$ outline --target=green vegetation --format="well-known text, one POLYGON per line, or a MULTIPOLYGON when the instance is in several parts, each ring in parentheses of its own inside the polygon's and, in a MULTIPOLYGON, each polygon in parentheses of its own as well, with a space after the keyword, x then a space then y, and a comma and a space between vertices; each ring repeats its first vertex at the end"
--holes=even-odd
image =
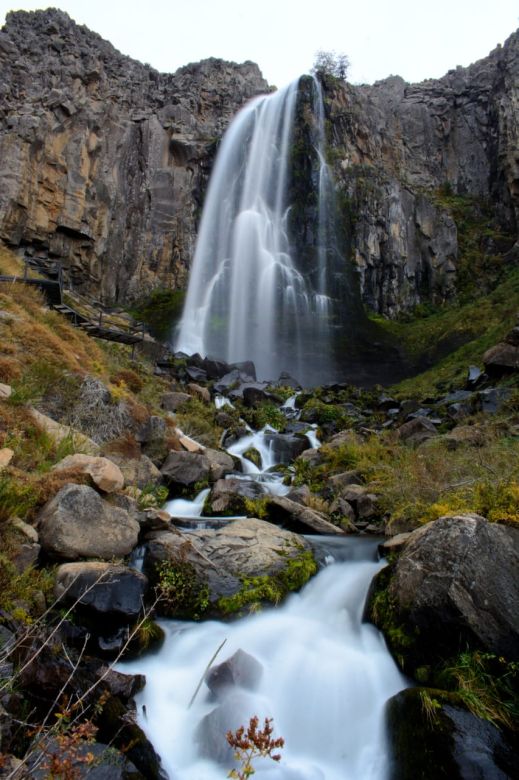
POLYGON ((448 689, 455 691, 463 703, 474 715, 509 729, 519 729, 519 663, 511 662, 494 654, 477 651, 467 651, 462 653, 444 669, 439 677, 448 689))
POLYGON ((482 367, 482 357, 485 351, 502 339, 515 324, 519 307, 519 269, 509 271, 491 292, 480 294, 468 301, 449 304, 433 310, 419 311, 415 317, 399 321, 390 321, 372 314, 372 322, 395 343, 399 344, 405 358, 418 369, 422 366, 426 371, 401 382, 391 389, 399 397, 425 397, 463 385, 468 366, 472 364, 482 367))
POLYGON ((130 310, 130 314, 137 320, 144 322, 152 336, 164 341, 169 338, 176 323, 181 316, 184 303, 185 292, 180 290, 174 290, 156 289, 149 296, 134 304, 130 310))
POLYGON ((312 553, 307 551, 303 551, 293 558, 286 557, 284 568, 274 574, 254 577, 242 577, 243 587, 239 592, 231 596, 221 597, 217 603, 218 609, 225 615, 232 615, 246 611, 255 611, 264 603, 277 604, 283 600, 289 592, 299 590, 318 569, 312 553))
POLYGON ((157 591, 159 598, 159 611, 165 616, 195 620, 199 620, 209 607, 209 587, 199 579, 193 565, 186 560, 180 558, 175 561, 164 561, 156 566, 157 591))
POLYGON ((449 212, 456 224, 458 245, 458 258, 456 280, 456 287, 460 300, 467 302, 477 292, 481 291, 482 287, 489 291, 503 272, 503 254, 514 245, 514 238, 502 231, 496 221, 494 209, 490 203, 480 198, 454 193, 450 185, 446 184, 433 195, 433 203, 449 212))
POLYGON ((199 443, 209 447, 218 447, 220 442, 221 436, 223 431, 215 423, 215 413, 214 408, 196 398, 192 398, 181 405, 176 414, 176 421, 181 430, 187 435, 196 439, 199 443))

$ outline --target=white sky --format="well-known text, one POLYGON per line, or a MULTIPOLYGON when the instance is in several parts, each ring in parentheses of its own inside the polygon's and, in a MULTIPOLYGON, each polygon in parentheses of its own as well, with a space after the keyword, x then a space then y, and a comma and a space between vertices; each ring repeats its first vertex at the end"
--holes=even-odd
MULTIPOLYGON (((253 60, 258 63, 264 75, 271 84, 282 86, 311 68, 316 50, 334 50, 348 55, 351 61, 350 80, 355 83, 368 83, 397 73, 410 82, 439 77, 457 65, 467 65, 487 55, 498 43, 502 43, 519 25, 519 0, 353 0, 183 0, 55 0, 54 5, 69 13, 72 18, 108 39, 117 49, 162 71, 170 72, 182 65, 212 56, 235 61, 253 60)), ((13 9, 33 10, 53 3, 10 0, 0 0, 0 25, 4 22, 6 11, 13 9)))

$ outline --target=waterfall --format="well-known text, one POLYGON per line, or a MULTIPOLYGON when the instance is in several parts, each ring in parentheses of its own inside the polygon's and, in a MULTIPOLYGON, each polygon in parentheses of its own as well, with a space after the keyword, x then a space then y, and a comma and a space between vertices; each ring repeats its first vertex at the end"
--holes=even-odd
POLYGON ((255 99, 237 115, 224 137, 217 157, 206 197, 184 310, 175 346, 176 350, 191 354, 196 352, 232 362, 254 360, 259 378, 274 379, 285 369, 305 384, 334 379, 332 334, 335 305, 331 296, 337 297, 337 276, 330 267, 330 257, 337 255, 330 225, 329 199, 333 187, 324 155, 324 115, 321 89, 317 80, 302 80, 311 91, 310 120, 310 130, 304 146, 305 163, 312 157, 305 181, 301 181, 302 172, 296 167, 301 145, 294 146, 294 127, 301 93, 298 80, 273 94, 255 99), (297 191, 314 204, 309 208, 288 198, 297 191), (305 221, 304 236, 296 235, 303 210, 305 221))

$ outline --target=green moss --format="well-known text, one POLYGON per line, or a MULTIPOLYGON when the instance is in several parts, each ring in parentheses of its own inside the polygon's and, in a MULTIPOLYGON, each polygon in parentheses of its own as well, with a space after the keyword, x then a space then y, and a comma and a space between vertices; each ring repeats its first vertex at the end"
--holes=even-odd
POLYGON ((377 574, 373 581, 368 599, 367 612, 371 620, 384 634, 391 652, 401 668, 407 673, 414 671, 415 666, 412 651, 417 637, 401 621, 398 617, 395 605, 390 596, 388 588, 393 567, 388 566, 377 574))
POLYGON ((243 457, 247 459, 254 464, 257 468, 261 469, 262 462, 261 460, 261 456, 259 452, 256 448, 251 447, 243 453, 243 457))
POLYGON ((233 615, 246 611, 253 611, 261 607, 265 602, 278 605, 290 592, 299 590, 318 570, 312 552, 304 551, 295 557, 286 559, 286 564, 283 569, 271 575, 242 578, 243 588, 237 593, 228 597, 222 597, 218 600, 217 607, 224 615, 233 615))

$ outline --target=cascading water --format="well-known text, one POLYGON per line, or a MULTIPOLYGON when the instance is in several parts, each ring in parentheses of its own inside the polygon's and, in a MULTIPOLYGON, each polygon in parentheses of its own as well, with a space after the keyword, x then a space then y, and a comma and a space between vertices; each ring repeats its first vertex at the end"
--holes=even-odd
MULTIPOLYGON (((230 623, 211 621, 200 623, 162 621, 167 638, 159 653, 120 665, 121 671, 146 674, 146 687, 136 698, 139 722, 160 755, 169 777, 180 780, 221 780, 232 767, 233 758, 225 740, 225 731, 247 725, 252 715, 274 718, 276 732, 287 741, 280 765, 268 760, 255 763, 256 777, 274 780, 387 780, 389 764, 383 713, 386 700, 406 685, 388 652, 381 636, 373 626, 362 622, 363 607, 370 581, 383 564, 375 560, 376 540, 347 537, 311 537, 317 559, 327 565, 297 594, 293 594, 283 606, 230 623), (232 688, 215 703, 205 685, 190 703, 212 655, 225 639, 225 649, 216 662, 226 659, 239 649, 253 656, 264 667, 260 686, 254 691, 232 688), (216 710, 217 724, 205 731, 200 725, 206 716, 216 710)), ((272 430, 268 426, 261 432, 250 431, 227 450, 242 461, 243 478, 259 480, 271 495, 286 492, 286 488, 272 470, 277 464, 271 440, 272 430), (259 454, 263 471, 243 456, 253 446, 259 454)), ((190 520, 200 516, 207 489, 191 503, 178 498, 168 503, 167 508, 191 528, 190 520)), ((282 407, 288 418, 297 416, 294 395, 282 407)), ((314 430, 306 433, 315 447, 320 446, 314 430)))
POLYGON ((321 556, 336 563, 327 566, 298 594, 293 594, 283 606, 229 624, 215 621, 200 623, 163 622, 168 637, 160 653, 121 666, 122 671, 146 674, 146 688, 137 698, 140 723, 161 756, 165 770, 176 780, 221 780, 232 766, 232 752, 221 765, 200 757, 198 741, 211 742, 215 737, 197 732, 201 720, 217 706, 204 685, 192 707, 188 706, 210 657, 224 639, 228 640, 218 662, 241 648, 263 664, 263 676, 257 691, 231 691, 226 724, 222 723, 217 750, 225 754, 225 730, 247 724, 250 716, 273 717, 276 734, 284 737, 286 745, 279 766, 270 761, 255 763, 257 777, 273 780, 386 780, 389 763, 383 713, 386 700, 407 685, 386 649, 382 638, 373 626, 362 622, 363 604, 370 581, 381 565, 374 560, 375 543, 360 539, 320 538, 321 556))
POLYGON ((305 182, 301 181, 301 171, 297 166, 297 151, 293 142, 295 120, 300 94, 297 81, 273 94, 255 100, 239 113, 225 135, 213 171, 204 208, 186 301, 175 348, 189 354, 196 352, 232 362, 254 360, 259 378, 275 379, 282 370, 289 371, 306 385, 336 378, 333 356, 333 332, 336 322, 339 267, 331 268, 330 258, 336 258, 329 202, 333 187, 324 157, 324 116, 321 90, 317 80, 310 80, 312 95, 309 113, 311 118, 305 154, 305 182), (300 201, 289 200, 299 187, 312 202, 311 210, 300 201), (308 223, 304 229, 305 236, 296 235, 302 210, 308 223))

